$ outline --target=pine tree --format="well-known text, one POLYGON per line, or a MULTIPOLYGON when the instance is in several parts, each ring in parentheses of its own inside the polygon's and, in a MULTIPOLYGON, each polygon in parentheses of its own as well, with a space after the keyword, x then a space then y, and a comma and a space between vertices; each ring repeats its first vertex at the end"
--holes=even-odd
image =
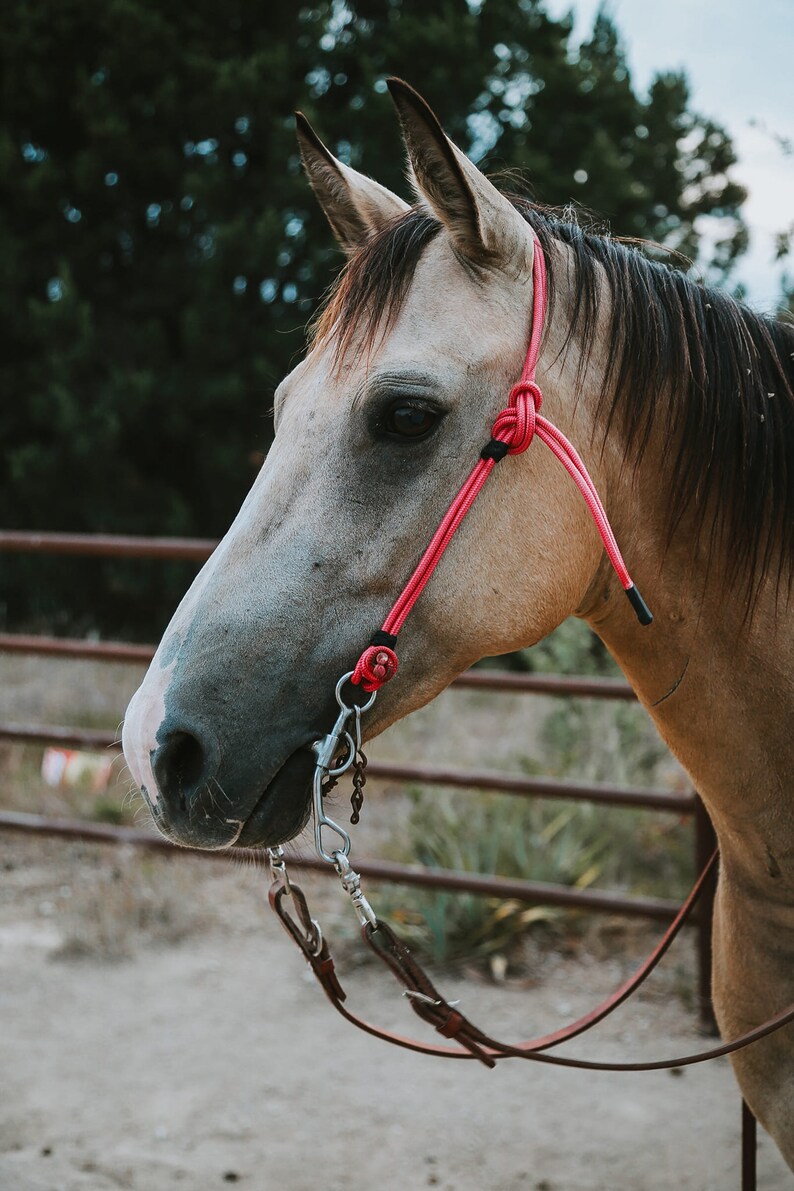
MULTIPOLYGON (((660 75, 646 97, 636 95, 613 23, 601 15, 578 55, 571 51, 571 20, 553 21, 536 0, 327 0, 303 8, 289 4, 163 0, 8 0, 0 16, 3 104, 0 120, 0 299, 7 346, 2 358, 0 521, 9 527, 212 536, 223 532, 257 471, 271 436, 268 409, 273 389, 302 349, 305 323, 341 260, 301 174, 291 113, 301 107, 337 154, 404 194, 402 152, 384 78, 394 72, 417 85, 456 140, 491 168, 520 170, 539 199, 552 204, 585 203, 619 233, 662 240, 694 257, 704 220, 713 215, 732 224, 716 264, 724 270, 743 247, 742 192, 728 177, 734 154, 726 132, 691 112, 684 78, 660 75)), ((137 564, 69 567, 5 558, 0 594, 12 625, 64 612, 64 623, 92 620, 109 630, 154 634, 185 582, 182 572, 137 564)))

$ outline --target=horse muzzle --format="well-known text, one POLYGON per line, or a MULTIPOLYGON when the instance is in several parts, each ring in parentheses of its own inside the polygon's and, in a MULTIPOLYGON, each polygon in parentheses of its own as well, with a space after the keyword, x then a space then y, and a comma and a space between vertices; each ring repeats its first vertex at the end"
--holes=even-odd
POLYGON ((157 791, 141 788, 158 829, 172 842, 188 847, 209 850, 220 850, 236 847, 268 847, 287 841, 299 833, 306 823, 311 810, 311 780, 314 769, 314 758, 307 741, 293 751, 271 776, 258 782, 249 775, 223 771, 220 750, 213 739, 179 728, 167 733, 150 758, 157 791))

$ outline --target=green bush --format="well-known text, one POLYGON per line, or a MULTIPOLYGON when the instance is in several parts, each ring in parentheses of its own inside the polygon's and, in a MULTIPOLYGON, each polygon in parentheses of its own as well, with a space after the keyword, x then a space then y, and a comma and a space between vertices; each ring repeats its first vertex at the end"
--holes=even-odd
MULTIPOLYGON (((0 522, 5 528, 213 536, 223 533, 255 475, 271 438, 270 395, 303 348, 305 324, 342 260, 300 169, 292 112, 303 109, 335 153, 391 188, 406 194, 403 154, 384 78, 397 73, 420 87, 458 143, 487 167, 524 171, 538 199, 554 205, 583 202, 619 234, 661 241, 695 259, 715 217, 720 222, 712 276, 720 274, 743 248, 742 189, 729 177, 735 154, 726 132, 690 110, 686 80, 679 74, 658 74, 645 96, 634 89, 617 30, 603 13, 583 45, 572 47, 572 15, 555 21, 537 0, 491 0, 481 5, 445 0, 320 0, 312 6, 132 0, 7 0, 0 11, 0 65, 4 82, 0 135, 0 309, 5 345, 0 364, 0 522)), ((80 571, 66 561, 46 570, 41 559, 7 558, 0 572, 0 619, 13 628, 46 622, 154 637, 179 591, 164 570, 116 564, 80 571)))
MULTIPOLYGON (((414 789, 403 857, 432 867, 529 879, 580 888, 592 886, 669 897, 683 892, 692 875, 691 829, 668 814, 593 804, 503 795, 414 789)), ((541 730, 543 769, 549 775, 621 784, 680 783, 681 778, 643 709, 637 705, 564 698, 548 715, 541 730)), ((476 895, 423 890, 391 897, 389 903, 406 938, 441 964, 515 953, 527 929, 573 921, 570 913, 517 902, 501 902, 476 895)), ((585 624, 569 621, 529 654, 534 669, 577 674, 615 673, 614 664, 585 624)), ((526 759, 524 769, 537 774, 537 761, 526 759)))

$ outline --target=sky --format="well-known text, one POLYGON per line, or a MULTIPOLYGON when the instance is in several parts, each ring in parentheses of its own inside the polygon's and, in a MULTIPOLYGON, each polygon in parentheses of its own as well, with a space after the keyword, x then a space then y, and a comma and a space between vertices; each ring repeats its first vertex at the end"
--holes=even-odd
MULTIPOLYGON (((750 246, 731 279, 744 283, 750 303, 760 310, 773 310, 781 296, 783 265, 773 262, 774 236, 794 223, 794 155, 785 156, 774 137, 786 137, 794 145, 794 0, 755 0, 750 4, 727 0, 608 0, 606 7, 622 37, 635 86, 644 92, 655 73, 672 69, 685 71, 690 85, 692 109, 724 126, 731 136, 739 160, 731 175, 750 192, 743 211, 750 230, 750 246)), ((601 0, 547 0, 546 8, 554 18, 572 11, 575 17, 574 39, 580 41, 588 37, 601 0)))

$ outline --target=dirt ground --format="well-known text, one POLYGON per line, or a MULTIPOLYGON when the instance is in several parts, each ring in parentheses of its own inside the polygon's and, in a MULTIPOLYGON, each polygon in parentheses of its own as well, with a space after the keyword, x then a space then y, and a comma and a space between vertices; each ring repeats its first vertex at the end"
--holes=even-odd
MULTIPOLYGON (((726 1060, 675 1074, 586 1074, 508 1063, 495 1071, 404 1054, 354 1031, 334 1015, 296 952, 263 907, 265 874, 189 860, 158 861, 77 846, 6 839, 2 841, 3 895, 0 911, 0 1072, 0 1187, 5 1191, 169 1191, 178 1186, 202 1191, 232 1183, 257 1191, 348 1191, 350 1185, 394 1191, 436 1186, 447 1191, 664 1191, 730 1191, 738 1187, 739 1101, 726 1060), (126 923, 126 958, 113 959, 75 946, 72 903, 110 927, 141 889, 151 894, 174 938, 165 943, 160 921, 153 942, 143 917, 136 932, 126 923)), ((542 1031, 587 1008, 625 975, 633 956, 599 961, 585 952, 574 958, 542 957, 530 987, 496 986, 474 979, 446 980, 471 1016, 515 1036, 542 1031)), ((703 1043, 676 990, 681 974, 673 964, 645 995, 575 1049, 587 1055, 679 1053, 703 1043)), ((314 880, 329 931, 342 939, 346 987, 360 1009, 390 1026, 413 1028, 413 1017, 386 975, 359 963, 346 921, 314 880)), ((769 1191, 792 1187, 791 1177, 765 1137, 760 1143, 760 1188, 769 1191)))
MULTIPOLYGON (((348 1191, 352 1187, 404 1191, 433 1186, 450 1191, 729 1191, 738 1189, 740 1103, 727 1060, 679 1072, 630 1075, 566 1072, 528 1064, 505 1064, 497 1070, 412 1056, 354 1031, 333 1013, 303 962, 265 907, 266 875, 233 863, 147 856, 130 851, 5 835, 0 843, 0 1191, 168 1191, 179 1186, 199 1191, 235 1184, 256 1191, 348 1191)), ((590 1007, 624 978, 652 938, 646 928, 626 929, 610 923, 565 957, 538 949, 530 976, 498 985, 469 974, 439 979, 471 1017, 510 1038, 544 1032, 590 1007), (618 955, 605 941, 619 939, 618 955)), ((685 939, 646 993, 570 1050, 586 1056, 654 1057, 703 1047, 687 998, 692 982, 692 943, 685 939)), ((337 945, 345 985, 355 1007, 391 1028, 422 1030, 386 974, 363 962, 348 908, 337 891, 315 878, 302 880, 337 945)), ((17 664, 13 674, 2 675, 0 710, 13 719, 66 719, 56 684, 17 664)), ((793 1180, 768 1139, 761 1137, 759 1191, 783 1191, 793 1180)), ((426 719, 381 747, 384 758, 438 733, 438 722, 426 719)), ((367 828, 373 838, 389 830, 390 813, 376 801, 367 828)), ((90 717, 115 716, 113 692, 90 717)), ((500 707, 500 727, 514 714, 500 707)), ((510 763, 509 747, 495 763, 510 763)), ((520 749, 528 748, 525 719, 520 749)))

